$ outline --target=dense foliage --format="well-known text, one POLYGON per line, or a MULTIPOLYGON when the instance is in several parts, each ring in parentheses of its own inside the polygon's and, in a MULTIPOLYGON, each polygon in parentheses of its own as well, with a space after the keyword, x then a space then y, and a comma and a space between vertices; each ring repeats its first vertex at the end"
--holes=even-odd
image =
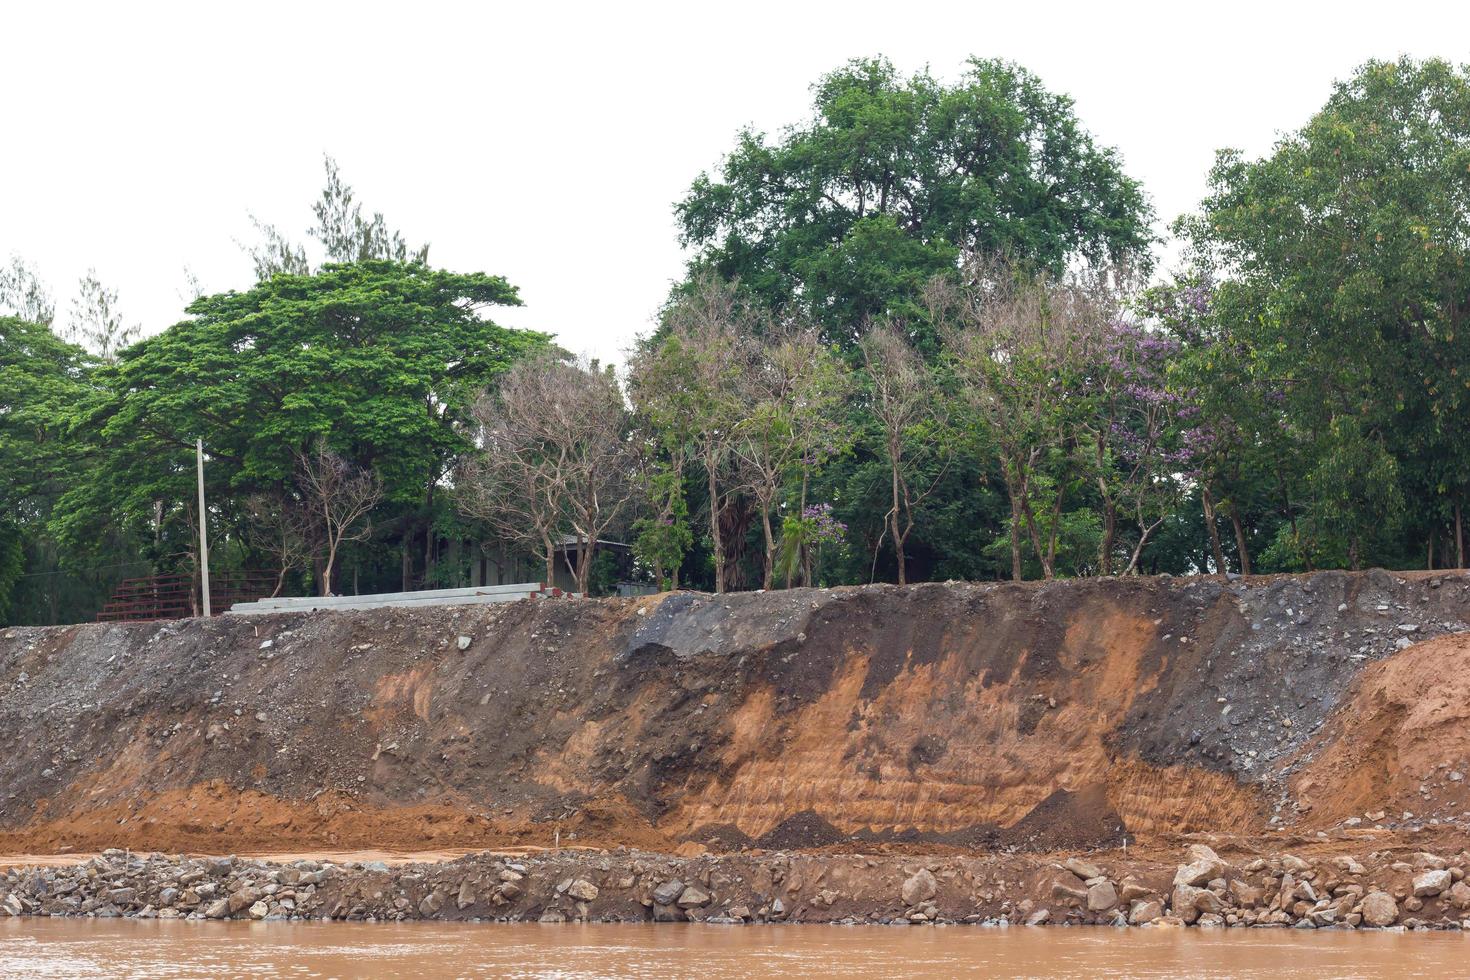
POLYGON ((1141 189, 1075 119, 1070 102, 1013 64, 974 60, 956 85, 900 75, 884 60, 854 61, 817 81, 812 118, 773 139, 751 132, 676 205, 690 264, 654 331, 631 350, 625 373, 567 359, 544 335, 495 326, 486 309, 519 302, 514 287, 494 275, 444 272, 357 202, 331 162, 312 231, 321 260, 264 224, 253 288, 197 298, 177 325, 137 342, 114 294, 89 275, 70 327, 51 329, 55 304, 20 260, 1 274, 0 343, 0 622, 54 622, 89 617, 124 574, 195 570, 194 439, 205 440, 215 566, 270 570, 287 590, 464 585, 476 543, 496 540, 551 576, 564 560, 581 589, 603 592, 629 576, 668 587, 735 589, 811 584, 1154 573, 1272 572, 1332 567, 1464 567, 1470 445, 1470 68, 1405 59, 1367 64, 1335 88, 1323 109, 1258 160, 1222 150, 1200 209, 1173 226, 1185 247, 1182 266, 1148 279, 1151 211, 1141 189), (610 537, 629 543, 638 563, 628 569, 597 543, 610 537))

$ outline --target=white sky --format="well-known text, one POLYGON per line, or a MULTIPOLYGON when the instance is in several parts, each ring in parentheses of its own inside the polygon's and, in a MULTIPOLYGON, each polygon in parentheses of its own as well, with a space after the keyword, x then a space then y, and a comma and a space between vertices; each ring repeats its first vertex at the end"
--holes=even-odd
POLYGON ((1215 148, 1233 145, 1258 155, 1324 103, 1332 82, 1369 57, 1430 56, 1470 59, 1470 2, 1051 3, 785 2, 614 4, 281 3, 93 4, 0 0, 0 90, 5 99, 0 157, 0 260, 19 252, 49 281, 64 319, 76 281, 91 266, 120 293, 120 307, 151 334, 180 319, 187 264, 209 292, 250 286, 250 264, 235 242, 253 238, 247 212, 303 238, 322 179, 321 154, 332 153, 360 198, 415 242, 428 240, 437 266, 503 275, 520 287, 527 307, 495 316, 499 322, 551 331, 570 349, 616 359, 650 318, 682 266, 671 208, 698 172, 715 166, 743 123, 772 132, 807 115, 811 82, 850 57, 884 53, 904 72, 924 66, 952 81, 970 54, 1014 59, 1075 100, 1079 117, 1099 141, 1120 148, 1128 172, 1143 181, 1165 223, 1198 203, 1215 148))

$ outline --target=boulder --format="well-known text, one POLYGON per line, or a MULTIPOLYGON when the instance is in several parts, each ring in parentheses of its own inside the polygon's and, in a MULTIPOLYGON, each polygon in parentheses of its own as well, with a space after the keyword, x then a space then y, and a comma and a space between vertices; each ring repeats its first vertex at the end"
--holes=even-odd
POLYGON ((712 899, 711 893, 696 884, 690 884, 682 890, 677 900, 677 906, 686 909, 702 907, 710 903, 712 899))
POLYGON ((1049 909, 1043 907, 1031 913, 1026 919, 1025 924, 1029 926, 1039 926, 1044 924, 1050 920, 1050 913, 1049 909))
POLYGON ((1084 859, 1076 857, 1071 857, 1064 862, 1064 867, 1083 880, 1102 877, 1104 873, 1098 865, 1084 859))
POLYGON ((1119 885, 1118 894, 1121 903, 1130 904, 1137 900, 1147 898, 1153 895, 1153 890, 1141 883, 1131 876, 1124 878, 1119 885))
POLYGON ((1456 882, 1449 890, 1449 899, 1456 909, 1463 910, 1470 909, 1470 887, 1464 880, 1456 882))
POLYGON ((206 918, 213 919, 221 919, 226 917, 229 913, 229 903, 228 898, 215 901, 206 909, 204 914, 206 918))
POLYGON ((228 911, 230 915, 234 915, 256 903, 261 897, 261 893, 256 889, 247 886, 231 894, 228 898, 228 911))
POLYGON ((901 887, 901 898, 905 905, 911 907, 933 898, 937 894, 938 884, 933 874, 926 869, 921 869, 904 881, 901 887))
POLYGON ((1392 925, 1397 921, 1399 913, 1395 899, 1386 892, 1378 891, 1372 891, 1363 899, 1361 912, 1363 923, 1370 926, 1383 927, 1392 925))
POLYGON ((1451 873, 1446 869, 1425 871, 1413 877, 1413 896, 1418 897, 1430 897, 1435 896, 1450 888, 1452 881, 1451 873))
POLYGON ((571 882, 565 893, 572 898, 581 901, 589 902, 594 900, 598 897, 599 891, 598 887, 586 879, 578 878, 571 882))
POLYGON ((456 897, 456 905, 459 910, 467 909, 476 903, 477 895, 472 880, 467 877, 462 881, 456 897))
POLYGON ((1128 919, 1130 925, 1144 925, 1159 919, 1163 914, 1162 903, 1156 899, 1134 901, 1128 919))
POLYGON ((1189 850, 1189 862, 1178 867, 1173 884, 1194 887, 1202 885, 1213 879, 1220 877, 1224 872, 1224 864, 1212 849, 1201 845, 1192 845, 1189 850))
POLYGON ((1106 879, 1090 887, 1087 894, 1087 908, 1093 912, 1102 912, 1107 911, 1117 906, 1119 899, 1113 884, 1106 879))
POLYGON ((269 913, 269 907, 265 901, 257 901, 249 907, 249 914, 252 919, 259 920, 266 918, 269 913))
POLYGON ((665 882, 656 887, 651 895, 656 905, 663 906, 672 905, 684 890, 685 884, 677 879, 665 882))

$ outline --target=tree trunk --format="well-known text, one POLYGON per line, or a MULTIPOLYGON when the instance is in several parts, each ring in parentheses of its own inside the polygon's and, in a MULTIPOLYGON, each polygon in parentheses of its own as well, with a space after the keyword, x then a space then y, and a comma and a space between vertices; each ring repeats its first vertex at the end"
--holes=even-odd
POLYGON ((1011 520, 1010 536, 1012 571, 1012 580, 1018 582, 1023 581, 1023 573, 1021 553, 1021 528, 1022 518, 1018 495, 1012 487, 1010 494, 1011 520))
POLYGON ((1111 554, 1116 532, 1116 505, 1111 500, 1104 496, 1103 535, 1099 551, 1099 575, 1106 576, 1111 575, 1111 554))
POLYGON ((1233 498, 1230 502, 1230 517, 1236 541, 1240 566, 1242 575, 1252 575, 1252 566, 1248 546, 1240 517, 1233 498))
POLYGON ((336 543, 329 543, 327 559, 323 570, 322 581, 322 596, 327 597, 332 595, 331 587, 332 577, 337 549, 336 543))
POLYGON ((892 498, 890 514, 891 528, 893 534, 897 568, 897 584, 906 585, 906 574, 903 537, 899 531, 900 481, 898 448, 896 439, 890 439, 889 450, 891 465, 891 490, 892 498))
POLYGON ((549 535, 543 535, 544 555, 545 568, 544 573, 545 577, 543 587, 549 589, 555 586, 555 547, 549 535))
POLYGON ((1205 521, 1210 541, 1212 556, 1216 566, 1216 574, 1226 574, 1227 569, 1216 522, 1216 515, 1213 497, 1207 486, 1201 486, 1201 497, 1205 521))
POLYGON ((1455 506, 1456 561, 1456 567, 1462 570, 1465 566, 1464 541, 1461 509, 1461 505, 1457 502, 1455 506))
POLYGON ((719 505, 715 467, 706 460, 710 515, 710 527, 715 568, 715 592, 721 595, 725 590, 725 555, 720 522, 722 508, 719 505))
MULTIPOLYGON (((770 506, 762 500, 761 505, 765 548, 763 568, 763 589, 769 591, 773 588, 774 565, 774 539, 770 516, 770 506)), ((790 583, 788 578, 788 588, 790 583)))

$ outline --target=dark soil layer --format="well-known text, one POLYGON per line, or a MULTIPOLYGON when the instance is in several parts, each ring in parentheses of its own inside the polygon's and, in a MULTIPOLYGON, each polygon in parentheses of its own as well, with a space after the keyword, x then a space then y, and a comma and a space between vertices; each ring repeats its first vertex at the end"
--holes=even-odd
POLYGON ((1460 638, 1419 642, 1466 629, 1470 590, 1462 575, 1366 573, 1247 579, 1126 579, 1019 585, 923 585, 712 596, 677 594, 634 600, 533 600, 502 606, 330 613, 0 631, 0 852, 116 847, 194 851, 369 846, 406 849, 572 842, 657 848, 1078 848, 1187 832, 1419 822, 1463 820, 1470 721, 1453 710, 1426 713, 1425 702, 1470 675, 1470 647, 1460 638), (1439 670, 1443 684, 1416 687, 1397 663, 1439 670))

